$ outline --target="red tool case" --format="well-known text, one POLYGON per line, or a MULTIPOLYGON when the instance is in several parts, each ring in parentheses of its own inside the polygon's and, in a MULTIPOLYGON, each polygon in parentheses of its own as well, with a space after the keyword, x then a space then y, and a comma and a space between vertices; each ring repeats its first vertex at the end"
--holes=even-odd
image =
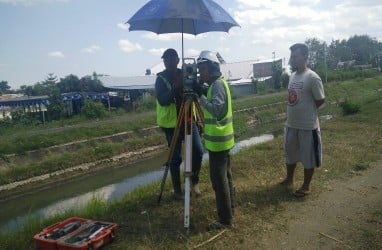
POLYGON ((41 232, 34 235, 34 240, 38 249, 43 250, 88 250, 90 249, 95 250, 110 243, 115 238, 117 231, 117 224, 108 222, 97 221, 76 217, 72 217, 54 224, 42 230, 41 232))

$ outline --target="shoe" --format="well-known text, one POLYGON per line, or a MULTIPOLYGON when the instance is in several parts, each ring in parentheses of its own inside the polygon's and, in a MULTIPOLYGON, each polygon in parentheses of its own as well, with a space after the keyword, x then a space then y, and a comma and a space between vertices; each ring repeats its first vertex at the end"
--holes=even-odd
POLYGON ((193 184, 193 189, 195 193, 197 196, 201 195, 201 190, 200 192, 199 184, 195 184, 194 186, 193 184))
POLYGON ((208 226, 208 230, 219 230, 223 229, 232 228, 232 224, 225 224, 217 220, 218 221, 215 221, 208 226))
POLYGON ((302 198, 308 195, 309 193, 310 195, 310 191, 309 190, 305 190, 301 188, 297 190, 293 193, 294 196, 298 198, 302 198))
POLYGON ((183 200, 184 198, 183 194, 178 192, 174 192, 173 194, 173 198, 176 200, 183 200))

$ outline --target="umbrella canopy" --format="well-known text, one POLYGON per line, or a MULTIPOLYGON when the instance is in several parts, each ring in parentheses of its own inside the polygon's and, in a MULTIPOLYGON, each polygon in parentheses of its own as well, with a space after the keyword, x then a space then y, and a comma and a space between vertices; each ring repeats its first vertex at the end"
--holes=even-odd
POLYGON ((206 32, 215 31, 228 32, 231 27, 235 26, 239 26, 237 23, 225 10, 212 0, 151 0, 135 13, 127 22, 130 26, 129 31, 140 30, 144 30, 153 32, 158 34, 171 33, 184 33, 197 35, 206 32))

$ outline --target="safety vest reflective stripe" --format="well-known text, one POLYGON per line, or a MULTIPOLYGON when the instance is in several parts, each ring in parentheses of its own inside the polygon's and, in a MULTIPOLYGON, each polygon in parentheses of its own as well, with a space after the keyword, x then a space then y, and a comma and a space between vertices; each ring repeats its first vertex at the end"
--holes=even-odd
MULTIPOLYGON (((157 123, 159 127, 168 128, 173 128, 176 126, 177 118, 177 114, 176 107, 175 103, 165 106, 160 105, 160 104, 157 99, 156 102, 157 123)), ((163 81, 166 85, 166 86, 171 92, 172 88, 172 87, 168 80, 164 77, 162 75, 158 74, 158 75, 163 81)))
POLYGON ((216 125, 219 126, 223 126, 227 124, 232 122, 233 121, 232 117, 227 117, 227 118, 220 121, 219 122, 216 118, 210 119, 205 119, 204 122, 206 124, 216 125))
POLYGON ((234 134, 229 134, 231 135, 221 136, 216 136, 204 135, 205 140, 207 140, 217 142, 223 142, 228 141, 234 138, 234 134))

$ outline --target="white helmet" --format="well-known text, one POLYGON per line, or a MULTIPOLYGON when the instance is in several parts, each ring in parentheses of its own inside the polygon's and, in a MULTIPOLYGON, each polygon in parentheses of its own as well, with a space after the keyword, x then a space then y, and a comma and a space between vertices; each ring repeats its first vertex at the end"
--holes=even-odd
POLYGON ((204 63, 202 62, 210 61, 210 62, 219 64, 220 63, 217 57, 215 52, 212 52, 210 51, 205 50, 201 52, 197 60, 197 64, 204 63))

